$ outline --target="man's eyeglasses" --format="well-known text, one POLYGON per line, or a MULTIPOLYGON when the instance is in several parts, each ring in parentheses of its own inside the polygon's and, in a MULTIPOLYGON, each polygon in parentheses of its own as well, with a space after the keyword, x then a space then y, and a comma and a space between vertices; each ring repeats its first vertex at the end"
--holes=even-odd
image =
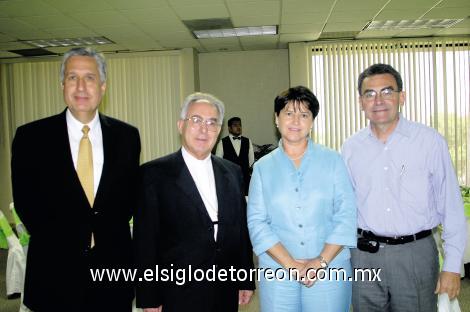
POLYGON ((380 97, 384 100, 389 100, 393 99, 394 93, 399 93, 402 91, 398 91, 391 89, 393 88, 384 88, 378 92, 374 90, 368 90, 363 93, 361 97, 366 101, 370 102, 375 101, 376 97, 380 94, 380 97))
POLYGON ((207 130, 212 132, 216 132, 220 126, 217 119, 215 118, 211 118, 205 119, 200 116, 196 115, 187 118, 183 120, 188 121, 192 129, 199 129, 204 125, 206 126, 207 130))

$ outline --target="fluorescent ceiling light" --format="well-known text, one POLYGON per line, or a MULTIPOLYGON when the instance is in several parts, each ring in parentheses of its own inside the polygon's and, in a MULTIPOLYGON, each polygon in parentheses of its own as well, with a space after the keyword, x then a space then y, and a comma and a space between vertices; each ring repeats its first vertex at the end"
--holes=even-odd
POLYGON ((198 30, 194 30, 193 32, 197 39, 217 38, 232 37, 252 36, 267 35, 277 35, 277 26, 254 26, 252 27, 244 27, 232 28, 220 29, 198 30))
POLYGON ((363 30, 383 30, 406 29, 423 29, 442 28, 446 28, 451 27, 464 19, 431 19, 429 20, 397 20, 377 21, 373 21, 363 30))
POLYGON ((115 43, 104 37, 84 37, 82 38, 75 38, 53 39, 45 39, 31 40, 21 41, 32 46, 41 48, 50 47, 58 47, 79 46, 98 45, 111 44, 115 43))

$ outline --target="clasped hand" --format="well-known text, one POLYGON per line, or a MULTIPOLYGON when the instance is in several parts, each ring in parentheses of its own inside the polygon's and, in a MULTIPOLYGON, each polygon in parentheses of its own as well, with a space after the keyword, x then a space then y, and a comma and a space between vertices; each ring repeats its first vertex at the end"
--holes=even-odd
POLYGON ((294 265, 291 269, 291 273, 295 279, 307 287, 311 287, 315 283, 317 275, 317 270, 321 269, 321 266, 319 258, 315 258, 311 259, 296 259, 294 265))

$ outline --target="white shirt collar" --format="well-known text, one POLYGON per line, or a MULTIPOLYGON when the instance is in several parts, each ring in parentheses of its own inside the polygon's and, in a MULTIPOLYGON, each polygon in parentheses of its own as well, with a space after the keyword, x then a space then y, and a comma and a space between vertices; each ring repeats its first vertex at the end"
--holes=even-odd
MULTIPOLYGON (((85 124, 76 119, 70 111, 68 108, 66 111, 66 121, 69 128, 70 129, 71 129, 73 133, 82 133, 82 129, 85 124)), ((87 124, 85 125, 88 125, 90 129, 90 132, 93 132, 93 130, 100 126, 99 114, 96 111, 93 119, 87 124)))

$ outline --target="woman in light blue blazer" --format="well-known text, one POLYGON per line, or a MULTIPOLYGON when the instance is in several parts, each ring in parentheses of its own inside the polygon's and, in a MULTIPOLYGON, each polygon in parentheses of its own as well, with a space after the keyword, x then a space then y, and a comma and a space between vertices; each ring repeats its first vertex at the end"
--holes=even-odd
POLYGON ((278 148, 255 163, 248 198, 248 226, 254 251, 259 257, 259 266, 262 271, 260 283, 260 303, 262 312, 296 312, 307 311, 336 312, 349 311, 351 296, 351 282, 347 280, 351 275, 350 253, 349 248, 356 247, 356 211, 355 198, 346 167, 338 153, 315 143, 308 137, 319 110, 318 100, 309 89, 299 86, 283 91, 274 101, 275 121, 281 135, 278 148))

